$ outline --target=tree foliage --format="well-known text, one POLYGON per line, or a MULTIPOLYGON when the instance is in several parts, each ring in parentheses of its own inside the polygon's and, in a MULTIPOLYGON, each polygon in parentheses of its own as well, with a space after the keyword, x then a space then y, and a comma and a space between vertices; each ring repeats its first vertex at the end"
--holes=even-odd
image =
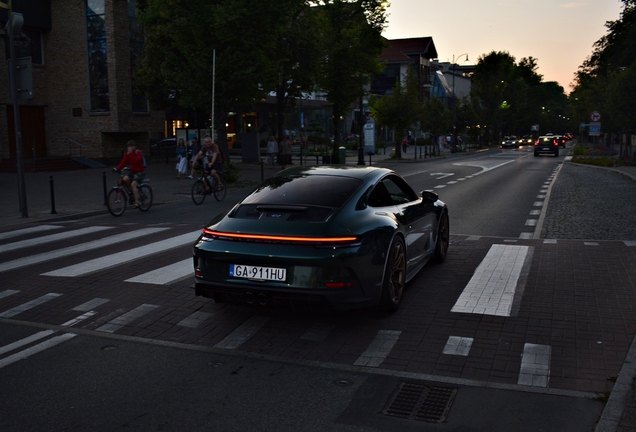
POLYGON ((570 97, 576 119, 580 121, 587 121, 591 112, 598 111, 603 112, 603 131, 616 132, 623 130, 636 128, 636 107, 633 103, 634 79, 636 72, 636 0, 623 0, 623 9, 619 20, 606 22, 607 33, 596 42, 592 53, 579 68, 576 74, 574 87, 570 97))
POLYGON ((475 69, 471 94, 476 117, 485 136, 486 141, 496 142, 505 135, 530 135, 531 126, 538 124, 542 132, 564 133, 570 126, 567 122, 569 115, 568 100, 563 88, 555 82, 544 82, 541 75, 537 73, 538 59, 531 57, 523 58, 517 63, 515 58, 507 52, 493 52, 480 57, 475 69))
POLYGON ((403 80, 398 79, 392 93, 381 97, 375 96, 370 99, 370 103, 371 115, 377 123, 394 131, 394 136, 396 152, 396 157, 401 159, 401 148, 400 141, 414 125, 423 119, 424 115, 424 108, 419 101, 419 94, 417 77, 409 67, 403 80))
POLYGON ((381 34, 386 22, 386 7, 381 0, 317 0, 311 2, 317 9, 321 54, 317 78, 317 88, 325 94, 332 107, 333 124, 335 133, 332 151, 332 157, 337 163, 340 140, 341 119, 350 105, 362 96, 364 86, 368 84, 374 75, 380 73, 383 67, 379 57, 386 43, 381 34))

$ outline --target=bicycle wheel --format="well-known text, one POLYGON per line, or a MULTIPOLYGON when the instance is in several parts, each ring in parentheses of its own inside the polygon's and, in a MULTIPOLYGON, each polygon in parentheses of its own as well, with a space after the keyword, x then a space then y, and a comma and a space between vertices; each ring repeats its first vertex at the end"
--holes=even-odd
POLYGON ((147 184, 143 184, 138 187, 139 199, 139 204, 138 209, 144 212, 148 210, 151 206, 153 201, 153 193, 151 187, 147 184))
POLYGON ((202 204, 205 199, 206 193, 205 184, 204 186, 203 180, 200 178, 193 183, 191 194, 193 202, 197 205, 202 204))
POLYGON ((223 201, 226 195, 227 191, 226 185, 222 177, 220 177, 220 182, 215 182, 214 193, 215 199, 218 201, 223 201))
POLYGON ((128 198, 126 193, 123 188, 119 187, 110 190, 108 194, 107 201, 107 206, 108 210, 113 216, 117 217, 122 215, 126 209, 128 198))

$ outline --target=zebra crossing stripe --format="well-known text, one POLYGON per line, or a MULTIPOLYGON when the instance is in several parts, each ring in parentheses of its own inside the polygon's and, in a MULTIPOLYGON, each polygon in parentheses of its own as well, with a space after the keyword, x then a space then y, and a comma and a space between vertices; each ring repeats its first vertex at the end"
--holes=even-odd
POLYGON ((39 305, 49 301, 62 295, 57 293, 50 293, 43 296, 1 313, 0 314, 0 318, 10 318, 21 313, 39 305))
POLYGON ((355 366, 379 367, 388 355, 397 341, 402 331, 384 330, 380 330, 373 341, 365 351, 354 363, 355 366))
POLYGON ((108 299, 98 298, 94 298, 96 299, 91 300, 80 305, 70 310, 82 312, 87 312, 97 308, 98 307, 107 302, 111 300, 108 299))
POLYGON ((519 280, 527 258, 531 252, 531 248, 527 246, 506 245, 494 244, 476 270, 473 276, 453 307, 450 312, 463 313, 469 313, 500 316, 510 316, 517 286, 519 280))
POLYGON ((125 282, 133 282, 150 284, 161 285, 168 284, 188 276, 194 276, 194 267, 192 258, 187 259, 137 276, 125 280, 125 282))
POLYGON ((201 231, 199 230, 193 232, 174 237, 142 246, 80 263, 42 274, 48 276, 73 277, 80 276, 109 268, 154 254, 195 242, 201 231))
POLYGON ((262 316, 253 316, 227 336, 221 341, 215 345, 215 348, 219 348, 232 350, 237 348, 250 338, 268 322, 270 318, 262 316))
POLYGON ((316 323, 304 333, 301 337, 301 339, 306 340, 310 340, 320 342, 325 340, 330 332, 337 326, 329 324, 321 323, 316 323))
POLYGON ((213 316, 213 313, 204 312, 200 311, 196 311, 176 324, 179 326, 190 328, 196 328, 200 324, 212 316, 213 316))
POLYGON ((16 269, 39 263, 40 263, 75 254, 81 253, 122 242, 131 240, 140 237, 169 229, 167 228, 145 228, 129 232, 119 234, 101 239, 99 239, 76 245, 48 252, 44 252, 39 254, 35 254, 8 262, 0 263, 0 272, 16 269))
POLYGON ((26 358, 30 356, 62 343, 73 338, 77 336, 77 334, 67 333, 50 339, 37 345, 31 347, 12 355, 0 360, 0 369, 6 366, 15 362, 26 358))
POLYGON ((160 306, 149 304, 142 304, 142 305, 112 320, 108 323, 96 329, 98 331, 109 333, 113 333, 118 330, 135 320, 146 314, 159 307, 160 306))
POLYGON ((17 230, 3 233, 0 233, 0 240, 4 240, 10 238, 40 232, 47 231, 55 229, 60 229, 62 226, 52 225, 38 225, 38 226, 27 228, 17 230))
POLYGON ((19 292, 18 290, 7 290, 0 292, 0 299, 2 299, 11 295, 15 294, 19 292))
POLYGON ((542 345, 525 343, 522 356, 520 372, 518 380, 518 384, 539 387, 548 387, 549 379, 550 367, 551 347, 547 345, 542 345))
POLYGON ((66 239, 111 229, 114 227, 99 226, 95 226, 80 229, 33 238, 26 240, 0 245, 0 253, 11 251, 34 246, 41 245, 45 243, 66 239))

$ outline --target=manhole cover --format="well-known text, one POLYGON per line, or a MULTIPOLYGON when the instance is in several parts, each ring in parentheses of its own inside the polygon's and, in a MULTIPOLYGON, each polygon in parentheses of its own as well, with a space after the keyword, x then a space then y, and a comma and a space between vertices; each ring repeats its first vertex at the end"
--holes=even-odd
POLYGON ((385 415, 423 421, 440 423, 445 421, 458 389, 456 389, 411 383, 402 382, 391 397, 388 402, 382 413, 385 415))

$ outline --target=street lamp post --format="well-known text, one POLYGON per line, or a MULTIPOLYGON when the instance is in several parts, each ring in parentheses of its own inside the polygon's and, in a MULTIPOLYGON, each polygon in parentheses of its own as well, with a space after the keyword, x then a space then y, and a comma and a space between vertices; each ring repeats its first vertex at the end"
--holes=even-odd
POLYGON ((19 203, 21 215, 24 219, 28 217, 24 176, 24 168, 21 127, 20 110, 18 90, 18 81, 16 73, 17 61, 15 51, 15 37, 16 33, 20 34, 23 23, 23 18, 22 14, 12 12, 12 2, 10 1, 6 4, 0 2, 0 7, 8 9, 8 19, 5 28, 5 30, 9 37, 9 54, 11 61, 9 67, 9 80, 10 95, 13 102, 14 130, 15 134, 17 165, 18 183, 19 203))
POLYGON ((463 53, 465 54, 461 54, 456 58, 453 53, 453 61, 451 67, 453 77, 452 84, 452 101, 453 105, 452 114, 453 132, 452 137, 452 150, 456 148, 457 143, 456 128, 455 122, 456 118, 456 104, 457 98, 455 92, 455 74, 457 63, 456 63, 461 57, 466 56, 466 62, 469 62, 468 53, 463 53))

